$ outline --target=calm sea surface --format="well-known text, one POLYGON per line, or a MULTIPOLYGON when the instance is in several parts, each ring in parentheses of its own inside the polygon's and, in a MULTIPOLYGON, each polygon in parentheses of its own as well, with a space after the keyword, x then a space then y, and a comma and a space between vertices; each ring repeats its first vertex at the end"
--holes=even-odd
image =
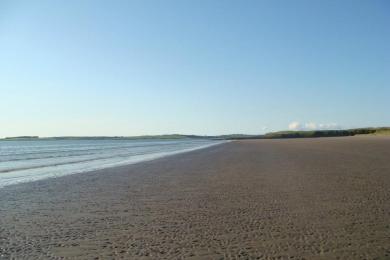
POLYGON ((185 139, 183 140, 44 140, 14 141, 0 141, 0 187, 18 183, 31 181, 100 169, 115 166, 129 164, 154 159, 165 156, 189 151, 204 148, 213 145, 221 143, 221 141, 185 139))

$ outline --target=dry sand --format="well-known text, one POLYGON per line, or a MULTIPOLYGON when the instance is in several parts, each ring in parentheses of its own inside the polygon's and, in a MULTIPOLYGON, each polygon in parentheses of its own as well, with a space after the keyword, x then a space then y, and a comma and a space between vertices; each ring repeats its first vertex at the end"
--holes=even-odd
POLYGON ((348 137, 337 138, 241 141, 229 143, 201 150, 138 164, 7 187, 0 190, 0 258, 31 259, 117 259, 344 259, 390 259, 390 137, 348 137))

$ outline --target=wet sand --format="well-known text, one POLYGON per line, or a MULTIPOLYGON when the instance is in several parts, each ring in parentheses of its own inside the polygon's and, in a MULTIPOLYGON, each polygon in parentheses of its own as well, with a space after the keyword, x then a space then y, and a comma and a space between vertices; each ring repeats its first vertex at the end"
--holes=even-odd
POLYGON ((390 137, 344 137, 338 138, 238 141, 143 163, 13 186, 0 189, 0 258, 31 259, 157 259, 390 259, 390 137))

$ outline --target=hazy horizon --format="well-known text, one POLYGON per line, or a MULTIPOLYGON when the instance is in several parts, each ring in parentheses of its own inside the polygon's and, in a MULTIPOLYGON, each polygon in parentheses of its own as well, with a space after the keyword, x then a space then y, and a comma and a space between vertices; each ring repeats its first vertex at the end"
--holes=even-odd
POLYGON ((98 1, 66 1, 61 2, 43 1, 1 1, 0 9, 0 137, 23 136, 129 136, 171 134, 219 135, 226 134, 259 134, 281 130, 344 129, 362 127, 389 126, 390 70, 390 3, 384 0, 364 1, 301 1, 121 1, 110 2, 98 1))

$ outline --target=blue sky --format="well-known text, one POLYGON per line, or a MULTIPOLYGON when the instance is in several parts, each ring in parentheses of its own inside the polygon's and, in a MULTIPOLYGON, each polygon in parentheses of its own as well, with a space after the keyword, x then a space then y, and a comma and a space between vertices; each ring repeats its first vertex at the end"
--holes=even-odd
POLYGON ((142 0, 138 1, 0 1, 0 136, 33 135, 47 136, 66 135, 130 135, 174 133, 197 134, 260 133, 288 129, 342 128, 390 125, 390 2, 385 0, 347 1, 326 0, 268 1, 183 1, 142 0))

